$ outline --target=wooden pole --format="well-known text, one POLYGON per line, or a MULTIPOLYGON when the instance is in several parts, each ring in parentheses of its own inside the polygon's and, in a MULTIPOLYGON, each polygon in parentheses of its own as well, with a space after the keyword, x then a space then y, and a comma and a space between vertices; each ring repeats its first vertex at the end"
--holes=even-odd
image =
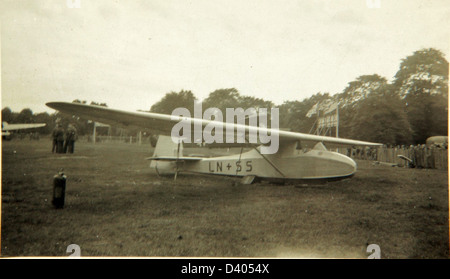
POLYGON ((336 113, 336 122, 337 120, 336 127, 336 138, 340 137, 339 136, 339 104, 337 104, 336 113))
POLYGON ((94 122, 93 135, 93 144, 97 143, 96 142, 96 122, 94 122))

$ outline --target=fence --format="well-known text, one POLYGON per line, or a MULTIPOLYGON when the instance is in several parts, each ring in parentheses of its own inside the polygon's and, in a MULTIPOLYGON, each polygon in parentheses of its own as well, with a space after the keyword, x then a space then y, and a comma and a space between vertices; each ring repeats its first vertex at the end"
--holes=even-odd
MULTIPOLYGON (((112 143, 116 142, 131 143, 144 144, 148 144, 152 143, 152 138, 148 136, 140 136, 142 137, 134 136, 96 136, 95 139, 95 143, 112 143)), ((85 136, 81 136, 77 139, 80 141, 93 143, 93 136, 89 135, 83 135, 85 136)))
POLYGON ((340 150, 340 152, 355 159, 371 160, 376 161, 394 164, 400 167, 405 167, 428 168, 447 170, 448 168, 448 149, 423 145, 418 146, 402 147, 382 147, 375 149, 354 149, 340 150))

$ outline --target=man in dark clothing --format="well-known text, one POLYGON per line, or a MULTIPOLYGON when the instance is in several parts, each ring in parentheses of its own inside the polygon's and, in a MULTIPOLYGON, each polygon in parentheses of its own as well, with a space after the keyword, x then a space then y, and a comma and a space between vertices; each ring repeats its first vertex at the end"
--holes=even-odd
POLYGON ((57 151, 57 126, 53 129, 52 134, 52 153, 58 152, 57 151))
POLYGON ((63 148, 64 142, 64 129, 63 129, 61 124, 58 124, 58 126, 56 132, 57 150, 56 152, 59 153, 64 153, 64 146, 63 148))
POLYGON ((71 124, 69 124, 68 127, 66 134, 66 140, 64 146, 64 153, 69 152, 69 153, 73 153, 74 151, 74 144, 77 137, 76 128, 71 124))

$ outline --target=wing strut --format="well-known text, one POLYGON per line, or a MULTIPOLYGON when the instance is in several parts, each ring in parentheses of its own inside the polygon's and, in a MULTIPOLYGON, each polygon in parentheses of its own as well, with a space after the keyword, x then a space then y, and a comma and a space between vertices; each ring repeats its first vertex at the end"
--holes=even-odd
MULTIPOLYGON (((269 164, 280 174, 281 174, 282 177, 286 177, 281 171, 280 169, 276 167, 274 163, 272 162, 253 145, 251 145, 253 149, 254 148, 269 164)), ((245 139, 248 144, 249 142, 246 136, 245 135, 245 139)), ((242 153, 242 150, 241 151, 242 153)))
POLYGON ((176 166, 174 178, 174 181, 176 181, 178 172, 179 170, 179 164, 178 166, 179 160, 180 146, 181 140, 178 141, 177 151, 176 166))
MULTIPOLYGON (((241 156, 243 151, 243 147, 241 147, 241 152, 240 150, 239 158, 237 162, 239 162, 240 164, 241 160, 241 156)), ((238 170, 236 167, 236 176, 238 174, 238 170)))

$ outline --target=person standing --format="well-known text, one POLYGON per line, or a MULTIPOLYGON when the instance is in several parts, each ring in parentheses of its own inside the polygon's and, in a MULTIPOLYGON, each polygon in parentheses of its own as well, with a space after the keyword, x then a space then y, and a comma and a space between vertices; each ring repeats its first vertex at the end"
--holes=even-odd
POLYGON ((69 124, 67 129, 66 136, 66 140, 64 146, 64 153, 68 152, 70 153, 74 153, 74 144, 77 138, 77 132, 75 127, 71 124, 69 124))
POLYGON ((64 153, 64 129, 63 129, 61 124, 58 124, 58 126, 56 132, 57 149, 56 153, 64 153))
POLYGON ((52 153, 58 152, 57 151, 57 132, 58 126, 55 126, 55 127, 52 132, 52 153))

